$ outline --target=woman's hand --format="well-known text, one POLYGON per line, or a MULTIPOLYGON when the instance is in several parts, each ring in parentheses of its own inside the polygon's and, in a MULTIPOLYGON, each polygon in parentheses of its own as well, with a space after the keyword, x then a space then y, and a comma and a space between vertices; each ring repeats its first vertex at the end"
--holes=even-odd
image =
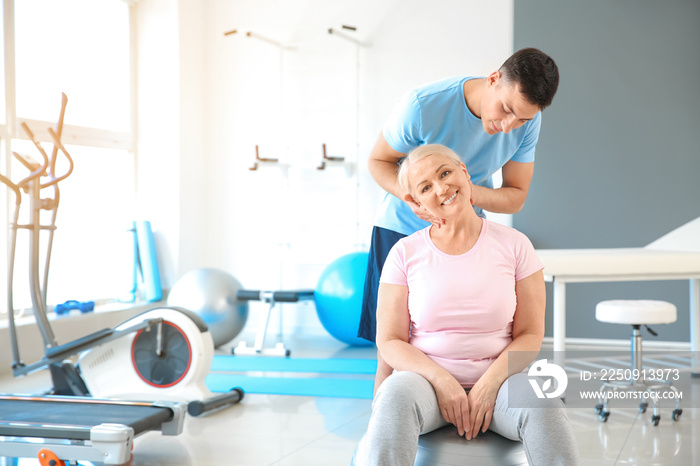
POLYGON ((473 386, 468 395, 469 412, 470 416, 469 424, 471 428, 467 430, 465 437, 468 440, 476 437, 480 430, 484 433, 488 428, 492 418, 496 398, 501 384, 493 382, 482 376, 482 378, 473 386))
POLYGON ((466 393, 464 389, 454 377, 447 372, 433 385, 435 390, 441 413, 445 421, 454 424, 458 429, 460 436, 464 435, 470 431, 470 408, 466 393))

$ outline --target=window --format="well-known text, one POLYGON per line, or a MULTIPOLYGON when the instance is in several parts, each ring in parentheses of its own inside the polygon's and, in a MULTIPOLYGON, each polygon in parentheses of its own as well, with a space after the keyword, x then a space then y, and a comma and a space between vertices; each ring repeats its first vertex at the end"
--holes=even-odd
POLYGON ((122 0, 24 0, 15 2, 15 31, 16 103, 18 117, 55 122, 62 92, 67 94, 70 102, 65 119, 66 124, 125 132, 130 131, 130 102, 129 15, 127 3, 122 0))
MULTIPOLYGON (((59 183, 60 197, 51 257, 47 299, 49 306, 73 299, 82 301, 121 298, 130 291, 133 265, 133 240, 129 229, 133 219, 135 199, 135 158, 131 133, 132 96, 130 25, 130 4, 122 0, 5 0, 4 14, 10 26, 3 29, 5 48, 3 116, 7 115, 8 122, 2 121, 3 161, 0 171, 16 182, 28 174, 28 170, 12 156, 12 151, 41 160, 40 152, 29 139, 20 123, 25 122, 50 156, 54 147, 48 128, 55 129, 61 107, 61 93, 67 94, 62 142, 74 162, 73 174, 59 183)), ((15 254, 14 293, 16 309, 31 308, 29 289, 29 232, 20 228, 15 254)), ((0 187, 7 206, 2 227, 6 231, 14 211, 14 195, 0 187)), ((39 277, 43 277, 44 255, 48 247, 48 231, 41 233, 39 277)), ((29 197, 23 195, 20 224, 28 222, 29 197)), ((57 174, 64 173, 67 167, 66 159, 59 152, 57 174)), ((51 224, 51 213, 43 212, 42 225, 51 224)), ((52 189, 44 188, 41 198, 54 197, 52 189)))

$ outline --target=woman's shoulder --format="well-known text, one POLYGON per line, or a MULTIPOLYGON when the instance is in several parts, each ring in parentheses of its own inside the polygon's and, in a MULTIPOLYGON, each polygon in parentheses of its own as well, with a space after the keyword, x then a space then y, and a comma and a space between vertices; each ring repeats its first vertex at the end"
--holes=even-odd
POLYGON ((485 224, 487 227, 487 235, 495 239, 500 242, 509 243, 518 243, 525 242, 530 243, 529 238, 522 232, 512 227, 484 219, 485 224))
POLYGON ((430 226, 425 228, 417 231, 400 239, 394 246, 395 248, 399 248, 405 251, 411 251, 425 247, 426 238, 429 238, 429 232, 430 226))

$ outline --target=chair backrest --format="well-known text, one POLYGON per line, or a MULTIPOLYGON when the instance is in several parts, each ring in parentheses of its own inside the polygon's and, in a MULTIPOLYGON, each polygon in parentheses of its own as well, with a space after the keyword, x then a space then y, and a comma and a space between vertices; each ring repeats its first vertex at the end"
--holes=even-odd
POLYGON ((699 217, 670 232, 646 246, 649 249, 660 250, 679 251, 700 252, 700 217, 699 217))

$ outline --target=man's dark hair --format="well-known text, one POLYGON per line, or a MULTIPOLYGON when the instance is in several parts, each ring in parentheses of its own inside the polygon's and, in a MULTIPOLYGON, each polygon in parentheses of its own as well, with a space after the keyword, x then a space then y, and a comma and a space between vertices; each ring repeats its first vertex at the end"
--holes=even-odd
POLYGON ((559 80, 559 74, 557 65, 551 57, 536 48, 525 48, 516 52, 504 62, 499 70, 506 82, 518 84, 522 93, 530 103, 536 105, 542 110, 550 105, 557 91, 559 80))

